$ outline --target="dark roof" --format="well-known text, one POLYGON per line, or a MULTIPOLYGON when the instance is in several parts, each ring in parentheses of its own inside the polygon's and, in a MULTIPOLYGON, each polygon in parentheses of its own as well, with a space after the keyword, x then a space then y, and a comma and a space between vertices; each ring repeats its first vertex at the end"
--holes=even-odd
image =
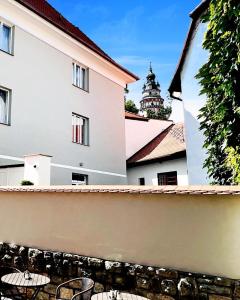
POLYGON ((181 56, 174 75, 169 88, 170 95, 173 96, 174 91, 175 92, 182 92, 181 83, 181 73, 184 66, 187 55, 191 45, 192 38, 193 38, 196 27, 199 21, 199 19, 203 12, 208 8, 210 1, 211 0, 203 0, 199 6, 192 12, 191 11, 190 16, 192 19, 191 25, 185 42, 181 56))
POLYGON ((172 125, 162 132, 156 137, 136 153, 132 157, 127 160, 128 167, 132 167, 138 165, 143 165, 158 161, 161 161, 184 157, 186 156, 186 148, 184 136, 184 127, 182 123, 172 125))
POLYGON ((141 116, 137 114, 131 112, 125 111, 125 119, 137 120, 142 121, 148 121, 149 119, 143 116, 141 116))
POLYGON ((16 1, 32 11, 53 25, 81 43, 117 67, 130 76, 137 80, 140 79, 136 75, 132 73, 120 65, 116 62, 109 56, 99 47, 88 37, 77 27, 71 23, 65 18, 45 0, 14 0, 16 1))

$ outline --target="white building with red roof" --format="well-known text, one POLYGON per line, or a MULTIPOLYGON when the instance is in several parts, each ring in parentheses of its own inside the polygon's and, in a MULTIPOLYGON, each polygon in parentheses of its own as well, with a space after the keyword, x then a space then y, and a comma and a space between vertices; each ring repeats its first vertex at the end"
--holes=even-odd
POLYGON ((186 148, 184 134, 184 127, 182 123, 175 124, 171 121, 155 120, 144 118, 134 114, 126 113, 126 119, 125 123, 126 131, 126 147, 128 184, 133 185, 188 185, 188 179, 186 157, 186 148))
MULTIPOLYGON (((23 173, 24 155, 44 153, 47 161, 51 158, 50 167, 50 184, 122 184, 126 183, 126 169, 124 119, 124 89, 127 84, 137 81, 138 77, 118 64, 79 29, 68 21, 45 0, 0 0, 0 65, 1 69, 0 78, 0 185, 19 184, 22 179, 29 179, 23 173)), ((28 174, 36 172, 40 166, 35 163, 31 164, 32 158, 27 163, 28 174)), ((40 163, 43 156, 39 156, 40 163)))

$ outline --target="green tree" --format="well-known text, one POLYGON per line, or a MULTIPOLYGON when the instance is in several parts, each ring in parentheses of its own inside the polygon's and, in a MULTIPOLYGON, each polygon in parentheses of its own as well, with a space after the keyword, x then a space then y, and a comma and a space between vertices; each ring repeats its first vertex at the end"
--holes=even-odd
POLYGON ((125 110, 129 112, 136 113, 136 115, 139 111, 134 102, 135 101, 130 100, 126 100, 125 103, 125 110))
POLYGON ((204 146, 207 151, 207 158, 204 165, 207 169, 210 176, 215 184, 235 184, 239 183, 240 168, 238 166, 240 154, 240 116, 240 4, 239 0, 212 0, 207 14, 202 18, 203 22, 208 22, 208 29, 206 33, 203 48, 209 52, 208 62, 202 66, 196 77, 200 82, 202 88, 201 93, 207 95, 207 102, 200 111, 200 129, 204 132, 205 140, 204 146))
POLYGON ((172 109, 170 105, 165 107, 163 105, 157 113, 156 113, 150 110, 147 110, 147 116, 150 120, 151 119, 168 120, 171 114, 172 110, 172 109))

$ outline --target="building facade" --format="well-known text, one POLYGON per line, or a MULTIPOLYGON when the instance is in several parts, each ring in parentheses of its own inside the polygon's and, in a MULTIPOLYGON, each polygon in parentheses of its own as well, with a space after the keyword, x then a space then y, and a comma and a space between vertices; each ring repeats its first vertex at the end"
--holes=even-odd
POLYGON ((15 184, 19 184, 23 172, 18 172, 19 176, 3 175, 14 173, 14 168, 22 168, 23 156, 34 153, 42 153, 52 156, 51 171, 51 184, 70 184, 83 181, 92 184, 126 184, 126 172, 124 122, 124 88, 127 84, 135 81, 137 77, 117 64, 104 52, 78 29, 65 19, 45 1, 17 0, 0 0, 0 68, 4 71, 0 73, 0 175, 1 180, 0 185, 12 183, 12 178, 16 176, 15 184))
POLYGON ((186 148, 184 134, 184 127, 182 123, 175 124, 171 121, 157 120, 152 120, 127 112, 125 117, 126 135, 127 170, 128 184, 133 185, 188 185, 188 177, 186 157, 186 148))
POLYGON ((203 49, 202 45, 207 27, 207 24, 200 22, 200 17, 207 10, 210 0, 204 0, 191 14, 192 22, 180 60, 170 86, 169 91, 172 97, 176 98, 184 103, 184 113, 185 133, 186 141, 187 161, 189 181, 190 185, 209 184, 212 180, 208 177, 207 170, 203 167, 206 157, 206 152, 203 147, 204 141, 204 137, 202 132, 200 129, 200 121, 198 117, 200 113, 200 109, 205 105, 206 99, 205 95, 200 95, 201 88, 198 81, 195 77, 201 67, 207 62, 208 56, 208 52, 203 49))
POLYGON ((157 113, 161 108, 163 106, 164 100, 161 96, 161 94, 160 85, 158 81, 156 81, 156 76, 153 72, 152 67, 150 62, 150 65, 149 72, 146 78, 146 82, 143 87, 142 95, 143 95, 142 99, 140 102, 140 114, 147 116, 147 111, 150 111, 154 113, 157 113))

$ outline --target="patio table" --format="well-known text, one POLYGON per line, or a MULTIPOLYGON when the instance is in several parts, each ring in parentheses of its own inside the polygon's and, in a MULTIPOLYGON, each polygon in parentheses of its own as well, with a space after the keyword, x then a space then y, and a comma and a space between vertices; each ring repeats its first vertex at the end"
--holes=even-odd
MULTIPOLYGON (((121 300, 149 300, 149 299, 144 297, 133 294, 121 292, 119 298, 116 299, 121 300)), ((98 293, 92 296, 91 299, 92 300, 110 300, 111 292, 104 292, 102 293, 98 293)))
POLYGON ((25 279, 25 275, 22 271, 21 273, 12 273, 5 275, 1 278, 2 282, 16 287, 22 287, 34 289, 34 293, 32 295, 31 300, 35 300, 41 288, 48 284, 51 280, 46 276, 41 275, 33 273, 29 273, 30 277, 31 278, 25 279))

